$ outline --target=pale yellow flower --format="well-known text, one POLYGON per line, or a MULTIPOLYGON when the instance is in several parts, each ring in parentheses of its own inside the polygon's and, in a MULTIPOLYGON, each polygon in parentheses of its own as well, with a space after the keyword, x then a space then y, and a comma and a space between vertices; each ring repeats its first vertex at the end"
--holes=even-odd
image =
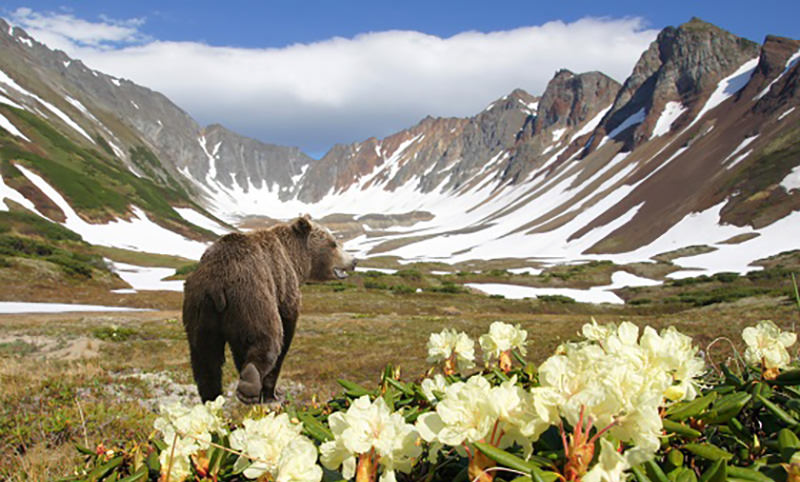
POLYGON ((525 346, 527 335, 527 331, 521 328, 518 323, 516 326, 498 321, 494 321, 489 328, 489 332, 483 335, 479 339, 480 345, 486 359, 499 359, 502 353, 515 349, 519 350, 523 356, 527 353, 525 346))
POLYGON ((621 482, 626 480, 626 476, 625 471, 631 468, 626 460, 615 448, 612 443, 605 439, 600 439, 601 450, 596 463, 581 479, 584 482, 621 482))
POLYGON ((255 479, 267 473, 280 480, 297 480, 320 481, 322 474, 321 470, 316 464, 316 449, 309 451, 308 447, 314 448, 313 444, 305 437, 301 435, 302 425, 292 423, 286 413, 278 415, 271 413, 257 420, 245 419, 242 428, 233 431, 230 435, 230 447, 253 457, 252 463, 247 457, 240 457, 242 463, 251 463, 243 472, 244 477, 255 479), (293 458, 291 463, 286 459, 287 449, 293 458), (299 474, 306 474, 311 478, 298 478, 299 474), (315 479, 313 474, 319 474, 315 479))
POLYGON ((394 480, 394 470, 406 473, 411 471, 414 461, 421 453, 422 449, 417 443, 419 437, 414 426, 407 423, 401 414, 390 411, 382 397, 371 403, 368 396, 363 396, 353 402, 346 412, 334 412, 329 418, 329 424, 335 440, 324 443, 320 448, 320 460, 325 467, 332 470, 342 467, 342 474, 347 480, 355 475, 357 457, 362 456, 375 456, 378 464, 383 468, 381 480, 394 480))
POLYGON ((755 327, 748 327, 743 330, 742 337, 747 345, 744 357, 747 362, 756 365, 762 365, 766 369, 780 369, 786 367, 791 361, 791 357, 786 349, 794 344, 798 335, 794 333, 783 331, 770 320, 760 321, 755 327))
POLYGON ((451 357, 455 357, 459 370, 465 370, 473 368, 475 356, 474 351, 474 342, 465 332, 457 332, 452 329, 446 329, 439 333, 432 333, 429 338, 427 345, 428 355, 427 361, 430 363, 438 363, 448 361, 451 357))

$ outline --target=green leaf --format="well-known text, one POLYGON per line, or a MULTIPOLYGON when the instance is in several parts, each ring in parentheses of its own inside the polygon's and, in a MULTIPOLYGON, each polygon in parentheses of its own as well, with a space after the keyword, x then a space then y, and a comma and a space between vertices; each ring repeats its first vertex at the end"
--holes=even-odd
POLYGON ((691 401, 683 402, 672 405, 666 412, 666 416, 675 421, 683 421, 691 417, 696 417, 701 413, 713 402, 717 399, 718 395, 716 392, 711 392, 706 395, 691 401))
POLYGON ((800 450, 800 440, 794 432, 786 428, 782 428, 778 434, 778 446, 781 454, 785 462, 789 462, 790 458, 796 451, 800 450))
POLYGON ((724 423, 737 415, 752 398, 751 394, 744 392, 734 392, 722 398, 705 414, 700 418, 707 423, 714 424, 724 423))
POLYGON ((683 448, 689 451, 697 456, 708 460, 717 461, 721 460, 726 461, 734 457, 731 453, 710 443, 691 443, 685 445, 683 448))
POLYGON ((129 476, 118 480, 118 482, 138 482, 147 480, 149 475, 149 471, 146 466, 142 466, 135 472, 129 476))
POLYGON ((638 466, 633 466, 635 467, 631 467, 631 471, 632 471, 637 482, 652 482, 650 478, 646 476, 646 472, 642 470, 642 468, 638 466))
POLYGON ((684 437, 688 439, 694 439, 699 438, 702 434, 698 431, 681 423, 673 421, 669 419, 665 419, 662 421, 664 430, 669 433, 673 433, 680 436, 684 437))
POLYGON ((533 461, 527 461, 505 451, 488 444, 475 441, 474 445, 489 458, 501 465, 523 472, 531 474, 536 473, 545 482, 553 482, 558 479, 558 475, 552 472, 542 470, 533 461))
POLYGON ((91 481, 96 481, 101 479, 105 477, 115 468, 122 464, 124 458, 123 456, 119 456, 112 459, 108 462, 90 472, 87 478, 91 481))
POLYGON ((386 382, 402 392, 404 395, 412 397, 414 396, 414 390, 404 383, 396 380, 392 378, 385 379, 386 382))
POLYGON ((668 478, 661 468, 655 461, 651 459, 644 463, 645 470, 647 475, 652 481, 657 482, 669 482, 668 478))
POLYGON ((303 428, 308 434, 310 436, 320 442, 325 442, 334 439, 334 436, 330 429, 308 413, 302 412, 297 414, 298 419, 303 423, 303 428))
POLYGON ((675 469, 668 474, 669 481, 680 482, 697 482, 697 478, 693 470, 685 467, 681 467, 675 469))
POLYGON ((79 444, 75 444, 75 448, 81 453, 88 455, 96 456, 97 455, 95 451, 79 444))
POLYGON ((722 459, 719 459, 709 468, 702 474, 700 478, 700 482, 725 482, 727 479, 727 468, 726 461, 722 459))
POLYGON ((337 379, 337 383, 345 389, 347 395, 354 398, 358 398, 365 395, 374 395, 374 391, 370 391, 363 387, 353 382, 346 380, 341 379, 337 379))
POLYGON ((733 466, 729 466, 727 469, 727 474, 729 477, 747 480, 762 482, 771 482, 774 480, 772 478, 767 476, 756 470, 748 468, 733 466))
POLYGON ((797 425, 799 422, 787 412, 772 402, 760 395, 756 395, 757 400, 759 400, 763 404, 766 409, 772 413, 779 419, 783 422, 793 427, 797 425))
POLYGON ((793 386, 800 385, 800 369, 790 369, 782 372, 774 379, 769 382, 776 385, 788 385, 793 386))

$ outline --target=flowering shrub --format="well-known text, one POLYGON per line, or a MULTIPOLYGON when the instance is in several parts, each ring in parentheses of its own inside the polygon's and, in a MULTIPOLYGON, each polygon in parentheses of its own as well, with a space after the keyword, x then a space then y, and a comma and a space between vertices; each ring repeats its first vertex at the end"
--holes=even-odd
MULTIPOLYGON (((464 375, 456 372, 404 383, 390 366, 384 371, 379 388, 371 390, 343 380, 344 394, 320 407, 287 406, 259 418, 243 420, 238 427, 222 416, 223 399, 189 408, 178 404, 163 405, 149 450, 113 457, 114 451, 82 449, 95 468, 89 479, 160 480, 228 480, 309 481, 354 479, 358 482, 424 480, 430 482, 457 480, 575 481, 592 482, 635 481, 800 480, 800 368, 794 368, 787 348, 795 342, 795 334, 780 331, 772 322, 763 322, 742 332, 747 348, 735 371, 723 363, 710 372, 692 339, 671 327, 659 332, 649 326, 641 330, 631 323, 599 325, 593 320, 582 328, 580 340, 564 343, 536 369, 495 366, 464 375)), ((523 355, 527 333, 518 326, 495 322, 480 340, 485 359, 496 359, 513 349, 523 355)), ((449 330, 431 336, 428 347, 433 362, 474 361, 473 342, 465 334, 449 330)))
POLYGON ((467 370, 474 367, 474 341, 470 339, 466 333, 460 332, 450 329, 446 329, 439 333, 434 333, 430 335, 427 345, 428 355, 427 361, 430 363, 443 363, 443 370, 447 375, 451 375, 460 370, 467 370))
POLYGON ((478 339, 482 350, 487 361, 495 359, 499 360, 500 368, 507 373, 511 368, 511 356, 512 350, 517 350, 522 356, 526 355, 526 350, 525 345, 527 336, 527 332, 521 328, 519 324, 515 326, 505 323, 499 321, 495 321, 490 325, 489 332, 483 335, 478 339))

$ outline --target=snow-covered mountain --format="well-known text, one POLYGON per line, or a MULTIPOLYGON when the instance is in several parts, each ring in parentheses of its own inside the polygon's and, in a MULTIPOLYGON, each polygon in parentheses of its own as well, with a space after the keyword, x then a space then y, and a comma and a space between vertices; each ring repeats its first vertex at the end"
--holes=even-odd
MULTIPOLYGON (((236 135, 220 126, 200 128, 189 116, 158 93, 92 70, 35 42, 23 32, 0 24, 0 121, 1 163, 15 165, 7 147, 31 153, 52 151, 35 120, 40 119, 73 142, 145 180, 181 194, 167 200, 172 207, 193 208, 194 221, 175 210, 177 222, 160 222, 163 227, 207 224, 209 216, 232 223, 253 215, 287 219, 305 211, 349 227, 348 247, 363 256, 387 255, 409 260, 454 261, 491 258, 518 258, 553 263, 589 259, 611 259, 625 264, 689 246, 709 245, 714 251, 675 260, 678 265, 717 271, 748 271, 750 261, 800 246, 800 213, 800 41, 769 36, 761 46, 694 18, 683 26, 666 28, 642 55, 629 78, 621 84, 599 72, 579 73, 559 70, 540 96, 516 89, 471 118, 426 118, 416 125, 385 138, 335 146, 317 162, 296 149, 268 145, 236 135)), ((36 210, 58 221, 58 210, 22 182, 8 188, 27 199, 40 198, 36 210)), ((82 217, 99 222, 126 215, 119 207, 103 214, 76 206, 76 196, 64 195, 82 217)), ((167 209, 138 206, 150 215, 169 220, 167 209)), ((68 190, 56 176, 41 172, 59 190, 68 190)), ((28 159, 26 170, 38 170, 36 159, 28 159)))

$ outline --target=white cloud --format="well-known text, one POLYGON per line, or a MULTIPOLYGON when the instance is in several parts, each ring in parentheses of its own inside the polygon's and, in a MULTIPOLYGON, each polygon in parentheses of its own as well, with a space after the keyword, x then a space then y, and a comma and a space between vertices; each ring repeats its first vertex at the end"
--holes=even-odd
POLYGON ((139 31, 142 20, 88 22, 70 16, 17 11, 12 20, 49 45, 66 51, 91 67, 161 91, 202 123, 218 122, 244 134, 269 142, 300 146, 309 151, 321 151, 336 142, 354 142, 370 136, 380 137, 410 126, 425 116, 469 116, 481 111, 488 103, 518 87, 539 95, 555 72, 562 67, 578 72, 599 70, 621 81, 628 76, 641 53, 656 36, 656 30, 645 30, 641 19, 585 18, 571 23, 551 22, 541 25, 487 33, 470 31, 444 38, 413 31, 387 31, 362 34, 352 38, 333 38, 320 42, 265 49, 219 47, 196 42, 174 42, 147 40, 139 31))
POLYGON ((10 15, 12 23, 22 26, 29 34, 52 48, 64 50, 68 52, 80 47, 87 47, 104 50, 110 50, 122 44, 141 43, 151 39, 139 32, 138 28, 144 24, 145 20, 141 18, 135 18, 124 20, 117 20, 101 15, 100 22, 92 22, 77 18, 68 13, 40 13, 26 7, 22 7, 13 11, 10 15))

